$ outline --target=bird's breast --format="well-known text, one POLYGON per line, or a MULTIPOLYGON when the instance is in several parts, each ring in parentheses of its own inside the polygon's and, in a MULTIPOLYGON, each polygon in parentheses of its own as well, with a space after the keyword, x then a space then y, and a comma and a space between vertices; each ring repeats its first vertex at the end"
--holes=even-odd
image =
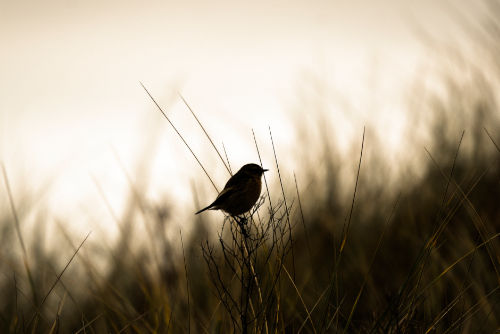
POLYGON ((259 179, 250 179, 250 183, 248 187, 249 199, 250 197, 254 205, 255 203, 259 198, 261 191, 261 180, 259 179))

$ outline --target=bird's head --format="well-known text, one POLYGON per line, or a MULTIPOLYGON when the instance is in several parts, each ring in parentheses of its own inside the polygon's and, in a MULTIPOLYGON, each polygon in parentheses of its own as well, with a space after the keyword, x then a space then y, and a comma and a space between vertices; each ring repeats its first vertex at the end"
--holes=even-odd
POLYGON ((243 166, 240 170, 240 172, 251 175, 259 176, 260 177, 264 172, 268 171, 268 169, 264 169, 260 166, 256 164, 252 163, 251 164, 247 164, 243 166))

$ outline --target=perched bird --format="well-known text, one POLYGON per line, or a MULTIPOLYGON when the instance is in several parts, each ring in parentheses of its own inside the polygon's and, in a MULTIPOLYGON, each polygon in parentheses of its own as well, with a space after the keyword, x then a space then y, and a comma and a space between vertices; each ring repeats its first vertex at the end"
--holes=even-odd
POLYGON ((259 198, 261 190, 261 177, 263 174, 267 170, 256 164, 251 163, 245 165, 235 174, 229 179, 224 188, 219 194, 213 203, 196 213, 196 215, 206 210, 221 210, 232 216, 237 216, 250 210, 259 198))

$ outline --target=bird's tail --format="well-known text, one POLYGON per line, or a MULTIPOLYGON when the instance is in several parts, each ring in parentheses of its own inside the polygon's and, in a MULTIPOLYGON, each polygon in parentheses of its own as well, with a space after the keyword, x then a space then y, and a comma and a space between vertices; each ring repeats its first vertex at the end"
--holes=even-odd
POLYGON ((210 205, 196 212, 195 215, 196 215, 212 208, 212 205, 210 205))

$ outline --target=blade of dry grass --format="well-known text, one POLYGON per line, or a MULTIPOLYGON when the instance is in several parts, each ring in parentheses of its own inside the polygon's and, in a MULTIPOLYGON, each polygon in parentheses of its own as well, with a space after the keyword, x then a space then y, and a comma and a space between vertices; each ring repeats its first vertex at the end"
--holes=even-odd
POLYGON ((419 265, 420 270, 418 274, 418 278, 416 283, 408 294, 412 295, 408 308, 411 310, 416 301, 415 297, 420 285, 424 272, 427 263, 432 250, 439 237, 444 230, 450 220, 451 222, 451 215, 449 220, 443 219, 440 222, 440 218, 443 212, 446 198, 453 175, 455 169, 456 163, 465 132, 465 130, 463 130, 457 146, 457 147, 450 172, 448 182, 447 180, 446 185, 438 212, 436 213, 435 222, 435 231, 428 240, 422 252, 422 258, 419 258, 420 266, 419 265))
POLYGON ((449 178, 446 184, 446 186, 441 203, 440 208, 437 215, 436 216, 436 221, 438 221, 439 217, 442 212, 444 208, 444 204, 446 200, 446 196, 448 192, 449 188, 451 182, 449 181, 452 179, 456 164, 456 163, 461 145, 464 137, 465 131, 466 130, 463 130, 457 147, 450 172, 449 178))
POLYGON ((449 272, 458 264, 471 255, 479 249, 486 245, 500 236, 500 233, 497 233, 481 243, 481 244, 477 245, 472 249, 460 257, 447 267, 426 286, 423 288, 421 293, 419 297, 440 279, 449 272))
POLYGON ((92 319, 83 325, 75 334, 80 334, 78 333, 84 332, 85 334, 86 329, 96 321, 103 316, 103 313, 100 313, 92 319))
POLYGON ((154 98, 143 84, 142 82, 139 82, 140 84, 154 103, 159 110, 172 127, 181 140, 183 142, 204 172, 205 174, 208 178, 216 191, 219 193, 219 191, 217 187, 210 176, 205 168, 194 152, 181 134, 166 114, 162 109, 154 98))
POLYGON ((189 279, 187 265, 185 254, 184 245, 182 234, 182 231, 179 229, 180 238, 182 251, 185 274, 187 295, 188 311, 188 333, 190 333, 191 329, 191 315, 190 292, 189 279))
POLYGON ((500 153, 500 148, 495 141, 491 135, 485 127, 483 128, 486 133, 492 142, 499 153, 500 153))
POLYGON ((317 333, 314 323, 311 317, 311 314, 307 306, 304 301, 300 292, 295 283, 293 279, 284 265, 282 263, 282 267, 287 275, 291 283, 295 290, 297 295, 299 298, 301 302, 303 307, 307 314, 307 320, 308 318, 311 324, 311 327, 314 333, 317 333))
POLYGON ((472 285, 470 283, 467 287, 463 288, 457 296, 435 317, 435 319, 425 332, 425 334, 428 334, 436 329, 436 327, 441 320, 452 310, 455 305, 457 305, 463 295, 472 285))
MULTIPOLYGON (((53 290, 60 280, 62 276, 69 266, 83 245, 88 238, 90 236, 91 232, 89 232, 74 252, 69 260, 66 264, 65 266, 56 278, 56 279, 51 286, 46 294, 43 298, 38 308, 41 310, 42 307, 49 296, 52 292, 53 290)), ((29 321, 27 326, 28 328, 38 313, 38 310, 32 317, 30 321, 29 321)))
POLYGON ((126 331, 129 327, 133 327, 135 330, 135 332, 139 332, 138 328, 136 328, 135 329, 134 324, 143 318, 151 312, 149 311, 147 311, 137 316, 136 318, 132 319, 124 326, 119 330, 117 330, 117 333, 122 333, 126 331))
POLYGON ((18 216, 11 189, 8 177, 7 172, 3 163, 4 162, 0 163, 2 170, 4 181, 6 188, 12 215, 14 219, 15 229, 22 249, 23 255, 23 261, 30 285, 31 290, 33 298, 33 302, 37 305, 38 301, 35 285, 32 273, 29 265, 27 251, 25 244, 20 227, 20 222, 18 216))
MULTIPOLYGON (((477 231, 481 237, 484 242, 487 239, 485 234, 487 230, 486 225, 473 204, 470 200, 468 195, 463 191, 461 186, 452 178, 449 180, 451 180, 460 192, 465 199, 467 204, 468 204, 467 208, 469 208, 470 212, 471 219, 477 231)), ((491 262, 496 274, 498 280, 500 283, 500 273, 497 267, 497 260, 487 244, 486 248, 489 255, 491 262)), ((442 170, 430 152, 425 148, 425 150, 433 163, 439 171, 445 180, 449 179, 445 173, 442 170)))
POLYGON ((442 334, 446 334, 454 330, 458 326, 463 323, 464 320, 470 317, 479 310, 479 306, 487 301, 488 298, 492 295, 500 290, 500 286, 498 286, 493 289, 487 294, 482 297, 477 303, 472 306, 459 318, 452 323, 442 334))
POLYGON ((285 209, 285 211, 289 233, 290 247, 291 251, 292 263, 292 270, 294 281, 296 276, 295 264, 294 245, 293 241, 292 230, 289 214, 289 209, 287 205, 286 196, 285 194, 283 182, 280 171, 277 157, 274 143, 271 130, 271 128, 269 125, 269 133, 273 150, 275 161, 276 166, 280 183, 285 209))
POLYGON ((207 138, 210 142, 212 146, 215 150, 227 171, 232 177, 232 173, 230 168, 228 164, 227 164, 214 143, 202 124, 199 120, 193 110, 182 95, 179 92, 179 96, 187 107, 203 131, 207 138))
POLYGON ((346 243, 350 226, 352 217, 352 214, 354 210, 355 201, 356 197, 358 184, 363 153, 364 148, 365 132, 365 127, 363 127, 363 134, 362 139, 360 156, 358 165, 357 174, 356 178, 354 191, 348 218, 347 222, 348 223, 344 225, 342 234, 343 236, 340 247, 339 252, 341 255, 343 251, 346 243))
MULTIPOLYGON (((328 286, 327 286, 318 298, 313 306, 310 311, 310 314, 312 314, 321 301, 328 290, 328 286)), ((309 319, 309 317, 307 317, 302 323, 301 325, 297 331, 297 333, 300 333, 309 319)))
MULTIPOLYGON (((263 175, 266 188, 267 195, 269 202, 269 211, 271 215, 271 217, 270 219, 272 220, 273 215, 271 198, 270 197, 270 193, 268 185, 267 180, 265 173, 263 175)), ((253 129, 252 128, 252 133, 256 149, 261 167, 263 167, 263 165, 261 157, 259 148, 257 142, 255 134, 253 129)))
POLYGON ((224 151, 224 153, 227 163, 227 165, 229 169, 230 174, 233 175, 232 170, 228 156, 225 145, 224 146, 224 142, 222 142, 222 146, 224 151))
POLYGON ((383 239, 390 222, 396 211, 399 204, 401 194, 399 194, 393 207, 390 214, 385 223, 381 234, 377 242, 377 246, 376 247, 369 265, 368 270, 364 276, 363 282, 359 290, 352 307, 344 328, 343 333, 346 333, 349 327, 353 317, 355 311, 361 296, 364 290, 364 288, 368 279, 368 275, 369 275, 372 269, 375 262, 376 257, 380 248, 382 244, 383 239))
MULTIPOLYGON (((339 264, 340 264, 343 252, 343 250, 347 240, 348 232, 354 208, 355 201, 359 179, 361 165, 364 148, 365 132, 365 127, 363 127, 363 131, 361 147, 360 156, 356 178, 355 185, 351 207, 349 213, 347 224, 348 225, 344 224, 341 235, 342 235, 342 239, 338 254, 335 251, 334 256, 334 266, 329 283, 329 287, 330 287, 323 316, 322 325, 322 331, 325 331, 326 321, 329 309, 329 305, 332 295, 334 291, 334 286, 338 296, 338 276, 337 278, 339 264)), ((330 326, 328 323, 328 327, 330 326)))
POLYGON ((60 328, 60 318, 63 306, 68 292, 66 291, 59 303, 58 308, 56 313, 56 317, 51 328, 49 332, 49 334, 58 333, 60 328))
MULTIPOLYGON (((129 206, 134 207, 136 202, 141 214, 143 218, 142 220, 145 230, 148 235, 150 242, 148 243, 151 248, 151 253, 155 262, 156 266, 156 270, 160 270, 161 266, 161 261, 159 257, 158 235, 153 231, 154 223, 152 223, 150 217, 147 213, 147 204, 144 197, 140 195, 146 193, 146 187, 141 187, 141 189, 138 189, 139 186, 134 181, 131 175, 125 166, 117 151, 112 146, 112 151, 113 155, 124 175, 130 188, 130 190, 134 200, 129 206)), ((102 195, 104 195, 104 193, 101 188, 102 195)), ((109 208, 111 206, 108 204, 109 208)), ((132 234, 132 231, 129 232, 132 234)))
POLYGON ((300 214, 301 216, 301 220, 303 227, 306 239, 306 245, 308 250, 308 254, 311 262, 312 262, 312 253, 310 243, 309 232, 306 226, 304 214, 301 200, 299 191, 296 176, 294 171, 293 176, 294 174, 294 180, 296 191, 299 207, 300 214))

